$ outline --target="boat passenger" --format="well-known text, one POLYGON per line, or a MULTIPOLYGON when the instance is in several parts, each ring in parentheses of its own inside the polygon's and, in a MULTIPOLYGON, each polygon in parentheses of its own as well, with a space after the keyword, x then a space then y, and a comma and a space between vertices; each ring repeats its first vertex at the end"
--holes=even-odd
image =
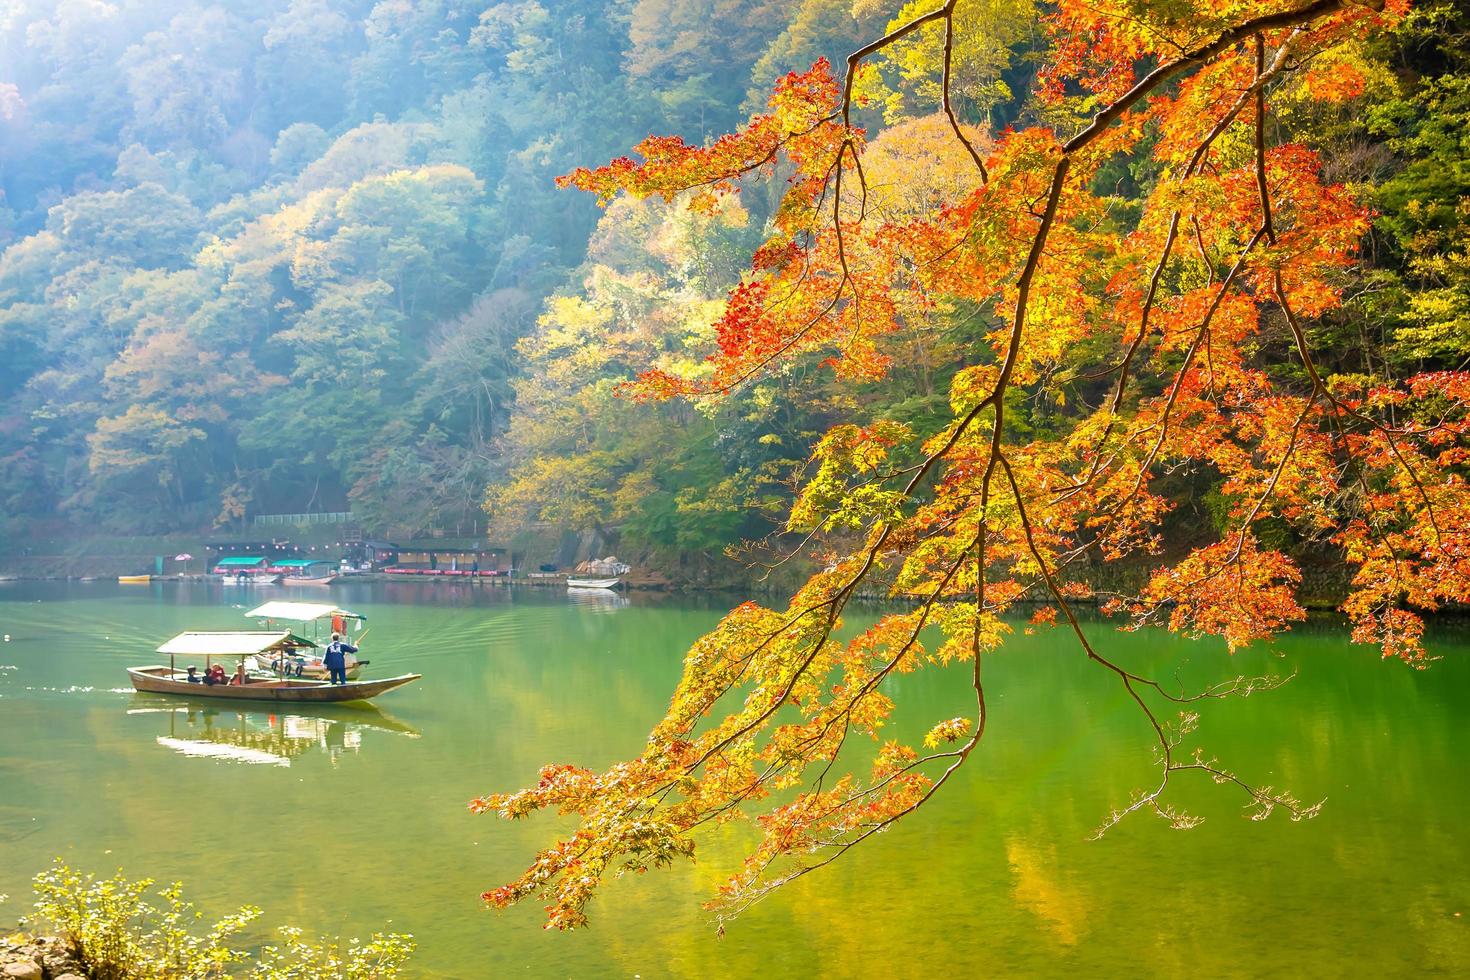
POLYGON ((189 665, 187 668, 187 681, 190 683, 203 683, 203 678, 200 677, 197 672, 197 666, 193 665, 189 665))
POLYGON ((346 654, 350 653, 354 654, 358 652, 357 647, 343 641, 338 633, 334 632, 331 641, 325 650, 324 663, 328 670, 331 684, 346 684, 346 654))
POLYGON ((236 673, 230 678, 229 685, 242 686, 246 684, 246 669, 243 661, 237 665, 236 673))
POLYGON ((204 683, 211 686, 216 685, 222 685, 227 683, 227 678, 222 665, 214 664, 210 668, 205 677, 204 683))

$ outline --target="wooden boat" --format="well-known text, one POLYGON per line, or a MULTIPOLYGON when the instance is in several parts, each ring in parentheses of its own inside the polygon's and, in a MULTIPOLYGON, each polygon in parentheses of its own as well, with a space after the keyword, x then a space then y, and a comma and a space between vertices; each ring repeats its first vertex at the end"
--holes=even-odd
POLYGON ((117 581, 121 584, 147 584, 152 580, 152 575, 138 575, 118 576, 117 581))
POLYGON ((338 576, 334 575, 330 575, 321 577, 311 577, 291 576, 287 575, 281 579, 281 584, 286 585, 324 586, 329 585, 336 580, 338 576))
POLYGON ((593 578, 567 577, 566 582, 568 588, 603 589, 614 589, 621 581, 621 577, 593 578))
POLYGON ((209 685, 189 682, 185 671, 159 665, 126 668, 134 689, 140 692, 178 695, 190 698, 248 700, 300 703, 323 703, 366 700, 420 679, 420 674, 407 674, 379 680, 357 681, 334 685, 324 681, 290 678, 249 677, 244 685, 225 684, 209 685))
POLYGON ((175 662, 179 655, 204 658, 206 674, 212 660, 238 659, 243 669, 247 658, 283 659, 295 651, 315 648, 317 644, 287 631, 231 631, 227 632, 188 632, 180 634, 158 648, 158 652, 170 654, 169 666, 155 665, 127 668, 129 677, 135 691, 179 695, 190 697, 310 703, 340 702, 369 699, 420 678, 419 673, 372 681, 356 681, 335 685, 319 680, 281 676, 246 676, 244 683, 210 684, 189 681, 187 671, 178 669, 175 662))

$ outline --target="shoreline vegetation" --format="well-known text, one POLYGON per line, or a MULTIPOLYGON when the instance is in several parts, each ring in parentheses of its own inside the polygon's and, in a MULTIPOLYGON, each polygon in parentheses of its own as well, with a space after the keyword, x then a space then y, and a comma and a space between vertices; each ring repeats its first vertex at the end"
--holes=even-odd
POLYGON ((15 931, 0 930, 0 976, 8 980, 158 980, 244 977, 253 980, 397 980, 416 947, 410 934, 374 933, 367 941, 309 937, 299 928, 283 925, 267 935, 254 928, 263 910, 248 905, 218 919, 201 932, 204 917, 185 899, 181 882, 157 888, 152 878, 129 879, 120 871, 108 879, 77 871, 60 860, 32 880, 37 900, 33 920, 23 920, 15 931), (33 921, 41 928, 33 932, 26 927, 33 921))

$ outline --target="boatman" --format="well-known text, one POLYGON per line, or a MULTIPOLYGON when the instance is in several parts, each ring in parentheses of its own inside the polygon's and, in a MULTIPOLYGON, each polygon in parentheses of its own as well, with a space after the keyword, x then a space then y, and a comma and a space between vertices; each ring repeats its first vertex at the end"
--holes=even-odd
POLYGON ((338 633, 334 632, 331 641, 325 650, 324 663, 329 672, 331 684, 345 684, 347 683, 345 655, 349 653, 355 654, 359 651, 357 647, 343 641, 338 633))

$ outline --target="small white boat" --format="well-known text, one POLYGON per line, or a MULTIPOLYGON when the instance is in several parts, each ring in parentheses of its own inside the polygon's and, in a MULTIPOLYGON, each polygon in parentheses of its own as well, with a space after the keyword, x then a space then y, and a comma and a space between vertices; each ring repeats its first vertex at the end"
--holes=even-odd
POLYGON ((326 586, 331 584, 337 579, 337 575, 330 575, 318 577, 289 576, 282 577, 281 584, 288 585, 326 586))
POLYGON ((569 589, 612 589, 618 586, 622 580, 621 577, 595 578, 567 577, 566 583, 569 589))

